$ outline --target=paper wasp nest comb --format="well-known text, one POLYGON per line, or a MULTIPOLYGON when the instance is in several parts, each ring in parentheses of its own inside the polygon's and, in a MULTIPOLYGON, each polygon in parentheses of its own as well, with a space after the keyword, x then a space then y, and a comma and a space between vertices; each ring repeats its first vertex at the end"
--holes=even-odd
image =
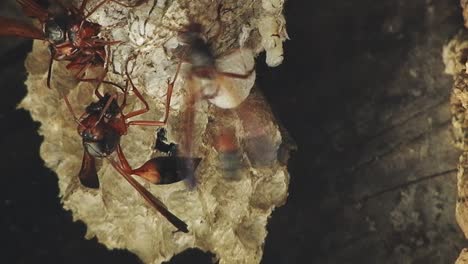
MULTIPOLYGON (((204 99, 197 104, 193 140, 194 145, 193 156, 203 158, 196 172, 198 184, 190 191, 184 182, 167 185, 154 185, 137 178, 150 192, 163 201, 170 210, 188 224, 189 233, 173 233, 174 227, 163 217, 151 208, 105 159, 97 163, 100 189, 90 189, 80 185, 77 177, 82 161, 83 145, 72 117, 55 89, 66 92, 77 115, 83 113, 86 106, 94 100, 92 83, 77 82, 63 62, 54 64, 51 84, 54 89, 46 88, 47 64, 50 55, 44 42, 36 41, 25 63, 29 74, 26 82, 29 92, 20 106, 30 111, 33 118, 41 123, 40 133, 44 138, 40 153, 47 166, 56 172, 64 208, 71 210, 75 220, 81 220, 87 224, 87 238, 95 237, 109 248, 128 249, 136 254, 146 263, 160 263, 189 248, 196 248, 216 254, 221 263, 260 263, 267 221, 273 209, 286 201, 289 176, 284 163, 278 160, 285 141, 268 107, 258 92, 250 91, 254 83, 255 73, 246 79, 233 80, 232 86, 240 91, 239 102, 229 102, 229 97, 214 100, 215 105, 235 105, 244 101, 237 109, 222 109, 204 99), (231 135, 232 145, 239 149, 240 165, 235 180, 229 180, 230 176, 222 159, 231 146, 225 143, 226 135, 231 135)), ((107 80, 121 84, 125 83, 124 64, 131 55, 138 55, 129 65, 131 78, 150 105, 151 110, 142 117, 148 120, 158 120, 163 117, 167 80, 174 77, 178 62, 171 52, 177 48, 177 33, 193 19, 207 29, 207 38, 216 38, 213 44, 220 70, 231 72, 244 72, 254 67, 254 56, 265 50, 267 62, 270 66, 279 65, 283 58, 282 42, 287 38, 284 18, 282 14, 283 0, 224 0, 220 8, 216 0, 180 0, 176 1, 150 0, 137 8, 125 8, 109 1, 88 18, 102 26, 101 37, 123 42, 110 46, 111 53, 107 80)), ((152 157, 163 154, 154 150, 156 127, 131 126, 121 140, 123 151, 132 167, 139 166, 152 157)), ((189 64, 184 63, 174 89, 167 128, 169 140, 178 143, 184 135, 182 120, 187 108, 184 103, 187 93, 186 83, 189 64)), ((130 92, 128 110, 141 108, 139 101, 130 92)), ((98 2, 89 0, 90 7, 98 2)))
MULTIPOLYGON (((467 142, 468 124, 467 120, 468 114, 468 70, 467 66, 468 52, 468 38, 466 34, 460 33, 443 48, 443 57, 446 68, 445 72, 453 76, 454 80, 450 103, 451 103, 452 120, 455 144, 463 152, 460 156, 458 164, 457 183, 458 191, 456 209, 456 217, 458 224, 466 237, 468 237, 468 170, 468 146, 467 142)), ((455 262, 459 264, 467 263, 467 249, 466 248, 461 251, 459 259, 455 262)))

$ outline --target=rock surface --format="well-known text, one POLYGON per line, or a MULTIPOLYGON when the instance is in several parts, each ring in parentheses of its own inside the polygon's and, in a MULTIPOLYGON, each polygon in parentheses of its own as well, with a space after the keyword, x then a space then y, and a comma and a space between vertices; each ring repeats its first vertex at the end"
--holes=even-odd
MULTIPOLYGON (((451 102, 452 122, 455 141, 456 146, 463 152, 459 157, 457 179, 457 192, 456 219, 466 239, 468 236, 468 174, 466 170, 468 166, 468 148, 467 141, 468 124, 467 120, 468 114, 468 69, 467 65, 468 55, 468 35, 464 32, 460 32, 457 36, 452 39, 444 48, 443 54, 446 67, 445 71, 453 76, 454 82, 451 97, 451 102)), ((465 20, 465 27, 467 27, 467 23, 468 18, 467 13, 468 8, 466 0, 461 0, 460 3, 463 9, 463 16, 465 20)), ((466 247, 461 253, 456 263, 466 263, 466 247)))

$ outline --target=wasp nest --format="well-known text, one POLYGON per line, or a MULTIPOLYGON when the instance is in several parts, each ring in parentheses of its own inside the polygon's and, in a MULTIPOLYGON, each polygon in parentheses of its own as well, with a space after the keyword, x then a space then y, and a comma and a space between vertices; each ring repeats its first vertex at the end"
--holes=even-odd
MULTIPOLYGON (((463 34, 459 34, 443 48, 443 57, 446 67, 445 69, 446 73, 453 75, 454 81, 451 97, 451 104, 452 120, 455 144, 462 152, 458 164, 457 182, 458 190, 458 198, 456 208, 456 219, 466 238, 468 238, 468 169, 468 142, 468 73, 467 69, 468 49, 468 40, 467 36, 463 34)), ((466 263, 466 249, 464 249, 456 263, 466 263)))
MULTIPOLYGON (((20 106, 30 111, 33 118, 41 123, 40 133, 44 138, 40 153, 46 165, 58 174, 60 193, 64 208, 71 210, 75 220, 81 220, 88 225, 86 238, 95 237, 109 248, 127 249, 135 253, 146 263, 160 263, 189 248, 196 248, 214 253, 221 263, 258 263, 261 259, 267 221, 274 207, 285 203, 289 179, 285 164, 277 160, 278 153, 282 153, 282 136, 267 105, 256 91, 249 92, 254 83, 255 75, 243 80, 237 80, 232 83, 247 98, 238 108, 227 110, 218 108, 228 97, 212 102, 200 101, 196 109, 196 119, 193 140, 195 147, 192 155, 203 158, 196 171, 198 184, 191 191, 184 182, 167 185, 154 185, 137 178, 152 194, 161 199, 172 212, 188 224, 190 233, 173 233, 174 227, 163 217, 151 208, 105 159, 98 163, 99 189, 89 189, 80 185, 77 176, 82 160, 83 146, 72 117, 55 89, 60 90, 67 95, 77 115, 83 113, 86 106, 95 101, 92 83, 77 82, 62 62, 54 64, 51 85, 54 89, 47 89, 46 80, 49 54, 46 43, 37 40, 25 63, 29 74, 26 82, 29 93, 20 106), (227 127, 235 132, 236 139, 241 148, 241 165, 238 170, 236 180, 232 180, 223 166, 222 154, 216 146, 218 132, 227 127)), ((274 67, 283 60, 282 42, 287 38, 282 13, 283 0, 225 0, 219 9, 217 1, 207 0, 194 1, 188 0, 169 1, 161 0, 150 1, 136 8, 126 8, 110 2, 98 9, 89 19, 103 26, 101 37, 122 42, 110 46, 111 54, 107 80, 124 85, 124 64, 130 56, 138 54, 129 66, 131 78, 151 106, 151 111, 140 117, 147 120, 160 120, 163 116, 167 80, 174 77, 178 62, 169 52, 176 43, 178 31, 194 19, 215 36, 221 32, 213 46, 217 55, 217 63, 222 70, 240 73, 254 67, 254 56, 265 50, 267 63, 274 67)), ((132 126, 120 142, 131 166, 138 167, 153 156, 164 155, 154 150, 156 128, 132 126)), ((175 85, 167 127, 169 140, 176 142, 182 138, 184 131, 180 123, 184 112, 185 81, 188 65, 184 64, 175 85)), ((127 111, 141 107, 141 103, 131 94, 127 111)), ((90 8, 99 1, 89 1, 90 8)))

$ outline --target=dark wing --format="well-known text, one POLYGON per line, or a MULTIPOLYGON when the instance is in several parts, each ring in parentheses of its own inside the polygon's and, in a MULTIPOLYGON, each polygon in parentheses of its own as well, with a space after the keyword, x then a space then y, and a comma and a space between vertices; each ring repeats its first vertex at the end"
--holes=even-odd
POLYGON ((39 5, 36 1, 32 0, 16 0, 17 3, 21 6, 23 11, 27 16, 32 17, 37 19, 42 23, 46 21, 49 15, 46 9, 45 9, 39 5))
POLYGON ((124 171, 119 164, 110 158, 108 159, 116 170, 137 190, 148 203, 160 213, 174 226, 181 232, 188 233, 188 228, 187 224, 180 219, 169 211, 165 205, 161 201, 148 191, 141 185, 129 174, 124 171))
MULTIPOLYGON (((183 131, 183 135, 180 142, 179 147, 179 151, 178 155, 185 157, 192 157, 195 147, 196 122, 196 118, 197 104, 201 99, 201 93, 199 85, 196 81, 194 77, 190 77, 186 83, 188 85, 187 89, 188 93, 185 99, 185 107, 184 112, 182 117, 183 131)), ((196 167, 191 158, 184 160, 187 162, 180 167, 185 171, 186 176, 185 178, 186 182, 190 188, 195 188, 196 182, 195 171, 196 167)))
POLYGON ((96 170, 95 158, 91 155, 85 150, 84 151, 82 165, 78 176, 82 185, 86 187, 95 189, 99 188, 99 182, 96 170))
POLYGON ((14 20, 8 18, 0 17, 0 36, 10 36, 27 38, 34 39, 44 40, 45 38, 43 32, 36 28, 31 25, 14 20))

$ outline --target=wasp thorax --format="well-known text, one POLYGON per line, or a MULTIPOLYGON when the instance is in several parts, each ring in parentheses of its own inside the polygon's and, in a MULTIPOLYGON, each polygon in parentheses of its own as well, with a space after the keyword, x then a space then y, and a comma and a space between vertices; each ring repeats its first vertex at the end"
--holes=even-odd
POLYGON ((86 149, 88 153, 95 157, 105 157, 109 155, 114 152, 120 140, 120 136, 118 132, 114 129, 105 123, 98 123, 95 127, 84 129, 80 134, 83 140, 83 144, 86 149))
POLYGON ((89 39, 95 37, 99 34, 100 30, 100 25, 86 21, 73 21, 75 22, 69 24, 67 31, 68 37, 69 39, 75 46, 79 46, 86 45, 86 39, 89 39))
POLYGON ((56 17, 49 19, 44 25, 44 32, 46 37, 51 41, 56 44, 61 43, 66 41, 66 35, 68 23, 67 22, 68 18, 65 16, 56 16, 56 17))
MULTIPOLYGON (((86 113, 90 114, 91 115, 100 115, 104 109, 111 96, 110 94, 106 93, 98 102, 94 102, 87 106, 86 109, 86 113)), ((119 114, 120 109, 116 101, 114 100, 113 100, 105 111, 104 116, 104 117, 109 119, 116 116, 118 114, 119 114)))

